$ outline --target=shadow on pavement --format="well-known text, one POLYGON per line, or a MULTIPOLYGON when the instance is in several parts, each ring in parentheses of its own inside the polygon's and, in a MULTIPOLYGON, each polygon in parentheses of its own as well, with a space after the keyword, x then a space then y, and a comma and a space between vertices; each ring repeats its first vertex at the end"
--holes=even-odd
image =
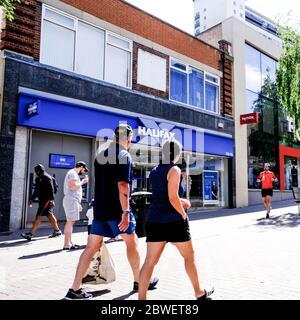
POLYGON ((6 248, 19 246, 30 245, 30 243, 34 242, 38 240, 44 240, 48 238, 37 238, 33 239, 30 241, 26 240, 22 238, 18 241, 12 242, 0 242, 0 249, 2 248, 6 248))
MULTIPOLYGON (((93 295, 93 299, 94 298, 101 296, 105 294, 107 294, 111 292, 112 291, 108 289, 105 289, 101 290, 93 291, 87 290, 87 292, 92 294, 93 295)), ((60 300, 64 300, 69 301, 69 299, 63 298, 60 300)))
POLYGON ((56 250, 45 252, 29 255, 22 256, 17 259, 21 259, 19 260, 27 259, 38 258, 40 257, 49 255, 58 253, 64 251, 61 249, 57 249, 59 250, 56 250))
POLYGON ((127 294, 117 297, 111 300, 124 300, 128 298, 134 294, 138 292, 136 291, 132 291, 127 294))
MULTIPOLYGON (((228 216, 232 216, 250 213, 265 211, 263 204, 255 205, 246 207, 229 209, 228 208, 210 209, 202 209, 198 211, 191 211, 189 215, 189 219, 190 221, 197 220, 203 220, 212 218, 216 218, 228 216)), ((284 201, 277 201, 272 202, 272 208, 275 209, 285 208, 295 206, 295 202, 292 200, 286 200, 284 201)))
MULTIPOLYGON (((23 241, 19 241, 16 245, 25 240, 19 235, 23 232, 27 232, 31 229, 25 228, 27 229, 21 229, 7 235, 7 234, 0 235, 0 248, 1 248, 3 241, 21 240, 23 241)), ((53 231, 53 229, 47 225, 42 225, 36 232, 34 236, 31 241, 48 239, 49 235, 51 235, 53 231)), ((87 231, 87 227, 84 225, 80 224, 76 225, 75 223, 73 230, 73 234, 87 231)), ((63 232, 64 229, 62 225, 61 224, 60 228, 63 232)))
POLYGON ((104 290, 91 291, 87 291, 93 295, 93 298, 101 296, 105 294, 107 294, 111 292, 111 290, 107 289, 102 289, 104 290))
POLYGON ((272 214, 269 219, 262 218, 258 219, 256 224, 255 225, 259 226, 279 228, 284 228, 291 227, 289 228, 298 227, 300 224, 300 216, 299 214, 292 213, 288 213, 281 215, 272 217, 272 214))

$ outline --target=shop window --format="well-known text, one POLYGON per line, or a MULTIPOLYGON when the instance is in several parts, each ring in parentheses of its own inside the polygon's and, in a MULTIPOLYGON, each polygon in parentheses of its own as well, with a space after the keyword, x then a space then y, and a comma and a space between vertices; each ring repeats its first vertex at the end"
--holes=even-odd
POLYGON ((131 66, 132 42, 124 38, 114 35, 66 14, 62 12, 44 5, 43 10, 43 22, 41 48, 41 62, 56 67, 75 72, 98 79, 108 81, 122 86, 131 87, 131 66))
POLYGON ((176 101, 205 110, 210 112, 217 113, 219 112, 219 78, 208 74, 191 66, 172 60, 171 59, 170 82, 170 99, 176 101))

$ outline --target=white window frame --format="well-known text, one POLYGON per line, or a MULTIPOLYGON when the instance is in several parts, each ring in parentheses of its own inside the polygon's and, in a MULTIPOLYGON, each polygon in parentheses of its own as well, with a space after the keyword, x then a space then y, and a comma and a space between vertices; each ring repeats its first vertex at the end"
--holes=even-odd
POLYGON ((130 60, 129 73, 127 76, 127 80, 128 84, 126 87, 130 89, 132 88, 132 65, 133 53, 132 55, 133 42, 130 40, 121 36, 116 34, 109 31, 106 31, 105 40, 105 45, 104 64, 104 77, 106 80, 106 74, 107 70, 106 66, 107 54, 107 50, 108 44, 119 49, 126 51, 130 53, 130 60), (109 35, 120 39, 129 43, 129 49, 119 46, 115 44, 110 43, 108 40, 109 35))
MULTIPOLYGON (((124 87, 132 90, 132 72, 133 50, 133 41, 112 32, 104 29, 96 25, 76 17, 68 14, 60 10, 45 4, 43 4, 42 11, 41 36, 41 44, 44 36, 44 22, 45 20, 73 31, 75 32, 75 36, 73 58, 73 70, 71 71, 77 74, 81 74, 76 71, 76 48, 78 40, 78 22, 84 23, 96 28, 104 32, 104 40, 105 38, 104 47, 103 75, 103 79, 97 79, 99 80, 114 84, 113 82, 108 82, 106 79, 106 75, 107 69, 106 65, 107 57, 107 48, 108 44, 117 48, 121 49, 130 53, 130 64, 128 72, 127 86, 124 87), (74 28, 70 28, 69 26, 65 26, 64 24, 60 24, 53 20, 46 17, 46 10, 49 10, 66 17, 74 21, 74 28), (108 35, 118 38, 129 43, 129 49, 119 46, 115 44, 111 44, 108 40, 108 35)), ((40 46, 40 58, 42 64, 43 62, 43 54, 42 46, 40 46)))
MULTIPOLYGON (((208 82, 217 86, 218 88, 218 92, 217 90, 218 95, 217 100, 217 108, 216 112, 209 111, 205 109, 205 111, 210 112, 217 114, 220 114, 220 105, 221 101, 220 96, 220 78, 217 76, 213 74, 208 72, 204 72, 204 80, 205 84, 204 93, 204 100, 205 98, 206 99, 206 87, 206 82, 208 82), (218 81, 216 82, 214 82, 206 79, 206 76, 209 76, 214 78, 218 81)), ((206 104, 206 100, 204 101, 206 104)))
MULTIPOLYGON (((54 24, 70 30, 74 31, 75 35, 74 39, 73 58, 73 69, 72 67, 73 71, 75 67, 75 56, 76 58, 75 52, 77 37, 77 23, 76 19, 72 16, 65 13, 55 8, 50 7, 45 5, 43 5, 42 10, 42 16, 41 31, 40 50, 40 60, 43 60, 44 55, 43 48, 41 44, 43 43, 43 39, 45 32, 44 33, 45 24, 44 22, 45 20, 54 24), (70 28, 69 26, 66 26, 46 17, 46 11, 47 9, 61 15, 73 20, 74 22, 74 28, 70 28)), ((40 62, 43 63, 43 61, 40 62)))
POLYGON ((188 101, 189 103, 189 90, 188 92, 189 86, 189 71, 188 67, 190 67, 185 63, 177 59, 169 58, 169 64, 170 68, 169 75, 169 100, 175 102, 179 103, 186 106, 188 105, 189 107, 188 101), (181 72, 186 74, 187 76, 187 103, 185 103, 171 99, 171 69, 174 69, 181 72), (187 68, 186 69, 185 71, 179 68, 174 67, 172 66, 172 62, 175 62, 183 65, 187 68))
POLYGON ((183 106, 191 108, 195 110, 206 112, 212 114, 220 114, 220 103, 221 99, 220 94, 220 77, 216 75, 200 69, 184 62, 178 59, 170 57, 169 60, 169 73, 170 77, 169 84, 169 100, 176 103, 183 105, 183 106), (195 70, 203 73, 204 79, 204 108, 197 107, 193 105, 189 104, 189 76, 190 70, 195 70), (171 69, 176 69, 174 70, 180 71, 187 74, 187 103, 184 103, 171 99, 171 69), (217 86, 218 86, 217 108, 216 112, 212 111, 206 109, 206 82, 208 82, 217 86), (178 63, 183 65, 186 67, 186 71, 183 70, 172 66, 172 62, 178 63), (214 78, 218 81, 217 82, 213 82, 209 80, 206 79, 206 75, 214 78))

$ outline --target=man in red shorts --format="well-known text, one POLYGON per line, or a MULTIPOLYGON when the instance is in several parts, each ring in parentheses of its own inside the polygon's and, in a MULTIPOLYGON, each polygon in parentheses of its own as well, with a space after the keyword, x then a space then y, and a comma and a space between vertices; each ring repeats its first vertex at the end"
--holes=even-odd
POLYGON ((257 179, 257 182, 261 182, 262 184, 262 188, 261 192, 263 200, 263 202, 267 210, 266 219, 269 219, 269 215, 272 208, 271 205, 271 199, 273 195, 273 182, 277 182, 278 180, 273 172, 269 170, 270 166, 270 164, 265 162, 264 167, 264 171, 260 173, 257 179))

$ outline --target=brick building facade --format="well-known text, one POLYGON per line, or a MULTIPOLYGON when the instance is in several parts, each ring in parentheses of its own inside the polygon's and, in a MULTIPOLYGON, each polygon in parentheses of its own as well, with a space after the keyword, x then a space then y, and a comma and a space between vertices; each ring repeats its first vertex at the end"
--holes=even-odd
MULTIPOLYGON (((230 148, 219 154, 208 150, 209 140, 222 144, 222 138, 233 141, 234 133, 232 95, 232 57, 226 52, 226 48, 218 49, 123 1, 117 0, 75 1, 44 1, 24 0, 21 5, 17 5, 13 22, 6 22, 1 33, 1 47, 5 69, 0 142, 1 146, 0 159, 1 167, 0 191, 2 196, 0 200, 0 232, 26 226, 31 220, 32 214, 27 206, 27 200, 31 190, 28 180, 32 179, 32 169, 35 162, 39 160, 34 151, 36 146, 46 139, 55 140, 53 136, 66 140, 72 134, 83 137, 83 145, 94 144, 95 135, 84 128, 76 133, 66 121, 65 126, 58 129, 38 117, 49 111, 51 100, 61 104, 61 110, 77 104, 87 108, 81 117, 89 117, 90 107, 98 108, 102 112, 115 113, 131 122, 134 117, 150 117, 151 121, 172 123, 179 130, 186 128, 203 132, 205 147, 202 151, 205 161, 215 161, 215 168, 220 184, 220 200, 218 205, 234 206, 234 178, 233 153, 230 148), (79 23, 99 33, 104 32, 105 41, 103 78, 95 78, 77 71, 78 58, 77 46, 74 55, 73 70, 55 66, 56 61, 49 63, 41 56, 42 44, 48 48, 54 40, 48 37, 50 33, 46 28, 46 24, 57 27, 59 23, 45 17, 46 11, 55 15, 55 19, 67 19, 74 22, 74 36, 79 38, 79 23), (121 54, 127 54, 130 64, 127 70, 129 83, 123 87, 108 80, 111 76, 109 68, 113 68, 113 63, 108 66, 110 44, 108 38, 128 44, 128 48, 121 54), (176 77, 182 67, 186 68, 184 75, 188 80, 184 84, 187 91, 186 103, 181 103, 174 94, 181 78, 176 77), (23 117, 29 97, 41 104, 40 114, 31 118, 23 117), (142 65, 147 57, 153 58, 154 68, 164 79, 150 79, 146 72, 151 70, 151 65, 142 65), (202 89, 192 91, 192 72, 201 77, 202 89), (204 109, 192 106, 194 93, 196 104, 201 99, 204 109), (214 112, 207 112, 205 108, 208 102, 215 107, 214 112), (18 169, 18 162, 24 160, 24 164, 18 169), (212 92, 216 92, 211 101, 206 100, 211 97, 212 92), (42 132, 47 131, 48 136, 44 137, 42 132)), ((195 178, 195 202, 204 204, 203 175, 195 178)), ((136 183, 137 188, 147 189, 147 174, 145 167, 141 167, 136 183)), ((59 174, 64 172, 53 168, 49 165, 48 172, 59 174)), ((87 202, 92 195, 93 186, 87 192, 87 202)), ((45 159, 49 157, 45 150, 45 159)), ((214 166, 206 164, 208 169, 214 166)), ((91 156, 86 160, 91 163, 91 156)), ((71 136, 75 143, 76 137, 71 136)))

